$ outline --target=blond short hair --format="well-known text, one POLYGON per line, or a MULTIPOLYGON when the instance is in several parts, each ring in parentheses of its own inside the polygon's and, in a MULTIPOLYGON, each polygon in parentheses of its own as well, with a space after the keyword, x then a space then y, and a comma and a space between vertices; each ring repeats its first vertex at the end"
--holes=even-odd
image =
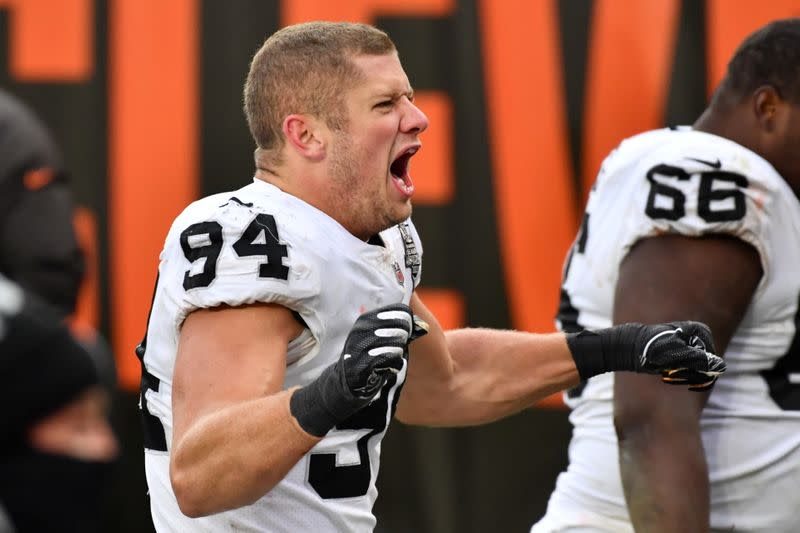
POLYGON ((372 26, 358 23, 308 22, 283 28, 268 38, 253 57, 244 88, 244 110, 252 137, 269 164, 281 164, 279 151, 283 148, 282 124, 285 117, 294 113, 310 114, 324 120, 332 129, 342 129, 346 126, 343 93, 363 76, 351 59, 358 55, 385 55, 397 49, 386 33, 372 26))

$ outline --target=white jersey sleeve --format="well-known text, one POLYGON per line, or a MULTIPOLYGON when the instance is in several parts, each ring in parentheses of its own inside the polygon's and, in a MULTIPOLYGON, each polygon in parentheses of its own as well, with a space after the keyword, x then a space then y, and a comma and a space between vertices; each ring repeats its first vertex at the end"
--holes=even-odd
MULTIPOLYGON (((626 209, 625 223, 620 229, 622 238, 620 250, 623 257, 638 240, 667 233, 695 236, 718 234, 728 235, 741 239, 755 247, 764 262, 769 261, 769 251, 766 213, 776 196, 784 192, 784 182, 765 161, 730 141, 700 132, 684 132, 683 136, 672 136, 679 141, 667 143, 633 162, 624 158, 629 150, 624 144, 607 162, 607 169, 598 186, 618 187, 623 186, 632 188, 615 199, 607 194, 599 198, 598 210, 616 212, 612 203, 616 201, 626 209), (620 177, 628 174, 633 177, 617 183, 620 177), (609 184, 603 184, 606 175, 610 177, 609 184)), ((634 145, 640 142, 647 144, 652 140, 635 138, 628 142, 634 145)))
POLYGON ((179 306, 179 312, 176 317, 179 323, 193 310, 223 305, 236 306, 258 302, 277 303, 299 312, 317 295, 320 289, 319 269, 310 267, 311 263, 320 261, 313 251, 301 248, 303 237, 291 214, 281 210, 272 209, 273 213, 259 212, 251 203, 247 204, 231 196, 215 196, 195 202, 176 220, 167 237, 161 259, 161 273, 168 281, 165 285, 179 306))

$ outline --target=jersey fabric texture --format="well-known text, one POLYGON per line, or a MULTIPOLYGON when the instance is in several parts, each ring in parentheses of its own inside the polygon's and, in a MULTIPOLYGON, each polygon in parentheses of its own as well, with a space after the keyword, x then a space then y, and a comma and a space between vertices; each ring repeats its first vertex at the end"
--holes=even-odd
MULTIPOLYGON (((666 233, 696 236, 715 234, 730 235, 752 245, 758 251, 764 274, 749 306, 725 353, 728 370, 717 382, 701 417, 701 431, 709 468, 712 531, 790 533, 798 530, 797 511, 800 506, 800 343, 798 336, 798 301, 800 297, 800 202, 780 175, 760 156, 729 140, 687 128, 654 130, 626 140, 603 162, 578 235, 566 262, 558 324, 565 331, 611 327, 614 293, 620 264, 636 241, 666 233)), ((631 531, 619 473, 617 441, 613 425, 613 374, 602 374, 564 395, 574 429, 569 448, 569 468, 559 476, 545 517, 531 531, 631 531)), ((693 290, 690 279, 682 290, 693 290)))
POLYGON ((381 232, 378 245, 359 241, 327 214, 259 179, 237 191, 209 196, 190 205, 173 223, 160 258, 159 275, 145 341, 139 351, 144 367, 141 405, 145 428, 145 459, 153 519, 158 532, 214 531, 283 532, 312 531, 317 532, 372 531, 376 522, 371 510, 378 493, 375 484, 379 463, 380 444, 396 405, 407 367, 387 382, 375 401, 329 432, 271 491, 250 506, 191 520, 180 512, 169 479, 169 448, 172 434, 171 385, 180 328, 186 316, 194 310, 223 305, 237 306, 257 302, 274 302, 293 310, 307 327, 288 347, 284 388, 308 384, 339 357, 349 331, 360 313, 392 303, 408 303, 421 275, 421 243, 411 220, 381 232))

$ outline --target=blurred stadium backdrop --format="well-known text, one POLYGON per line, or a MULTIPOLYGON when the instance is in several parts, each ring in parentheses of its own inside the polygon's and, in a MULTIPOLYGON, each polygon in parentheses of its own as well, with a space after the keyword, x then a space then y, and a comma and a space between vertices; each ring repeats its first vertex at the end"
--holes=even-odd
MULTIPOLYGON (((241 88, 251 55, 267 36, 282 25, 316 19, 362 21, 376 24, 392 36, 432 127, 423 136, 424 149, 411 165, 417 190, 414 218, 426 245, 422 295, 447 327, 470 325, 551 331, 558 299, 561 265, 601 158, 626 135, 662 125, 691 123, 703 108, 737 42, 751 30, 774 18, 800 15, 800 3, 790 0, 51 0, 0 0, 0 84, 30 104, 45 120, 63 150, 79 207, 75 220, 91 262, 77 322, 95 325, 112 342, 118 367, 119 389, 112 418, 125 450, 106 509, 109 532, 151 531, 147 513, 137 406, 139 364, 132 351, 144 332, 160 247, 172 218, 190 201, 205 194, 236 188, 252 179, 252 146, 241 110, 241 88)), ((523 531, 542 514, 557 473, 565 465, 569 426, 558 397, 538 408, 484 428, 445 430, 416 429, 395 424, 385 440, 377 511, 380 532, 446 532, 523 531)))

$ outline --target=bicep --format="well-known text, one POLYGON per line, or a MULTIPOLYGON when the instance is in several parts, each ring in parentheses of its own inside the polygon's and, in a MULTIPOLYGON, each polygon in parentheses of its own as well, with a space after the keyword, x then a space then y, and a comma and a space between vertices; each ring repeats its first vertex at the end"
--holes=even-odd
POLYGON ((411 298, 410 305, 413 313, 427 323, 429 327, 429 333, 409 344, 409 352, 408 371, 405 385, 397 407, 397 417, 401 420, 406 420, 409 414, 429 408, 426 399, 440 387, 447 383, 453 372, 453 362, 450 357, 444 332, 434 315, 415 293, 411 298))
POLYGON ((448 349, 447 342, 443 329, 434 315, 416 294, 411 297, 410 306, 413 313, 427 323, 429 327, 429 333, 409 344, 409 377, 413 377, 412 381, 417 381, 423 379, 441 379, 452 374, 453 362, 448 349))
MULTIPOLYGON (((711 328, 718 354, 723 354, 732 335, 745 313, 762 275, 762 270, 758 253, 751 245, 732 237, 716 235, 695 238, 677 235, 666 235, 642 240, 635 245, 621 264, 615 296, 613 317, 614 323, 634 322, 651 323, 685 320, 703 321, 711 328)), ((707 395, 664 386, 657 386, 658 377, 619 373, 615 377, 615 406, 617 414, 624 415, 626 411, 643 411, 661 407, 672 413, 680 413, 681 409, 675 409, 677 402, 685 403, 689 410, 699 414, 707 395)))
POLYGON ((287 344, 303 330, 287 308, 272 304, 256 304, 240 307, 221 307, 197 310, 188 316, 182 326, 173 378, 173 410, 174 440, 178 440, 192 424, 204 416, 219 409, 281 391, 284 380, 287 344))

